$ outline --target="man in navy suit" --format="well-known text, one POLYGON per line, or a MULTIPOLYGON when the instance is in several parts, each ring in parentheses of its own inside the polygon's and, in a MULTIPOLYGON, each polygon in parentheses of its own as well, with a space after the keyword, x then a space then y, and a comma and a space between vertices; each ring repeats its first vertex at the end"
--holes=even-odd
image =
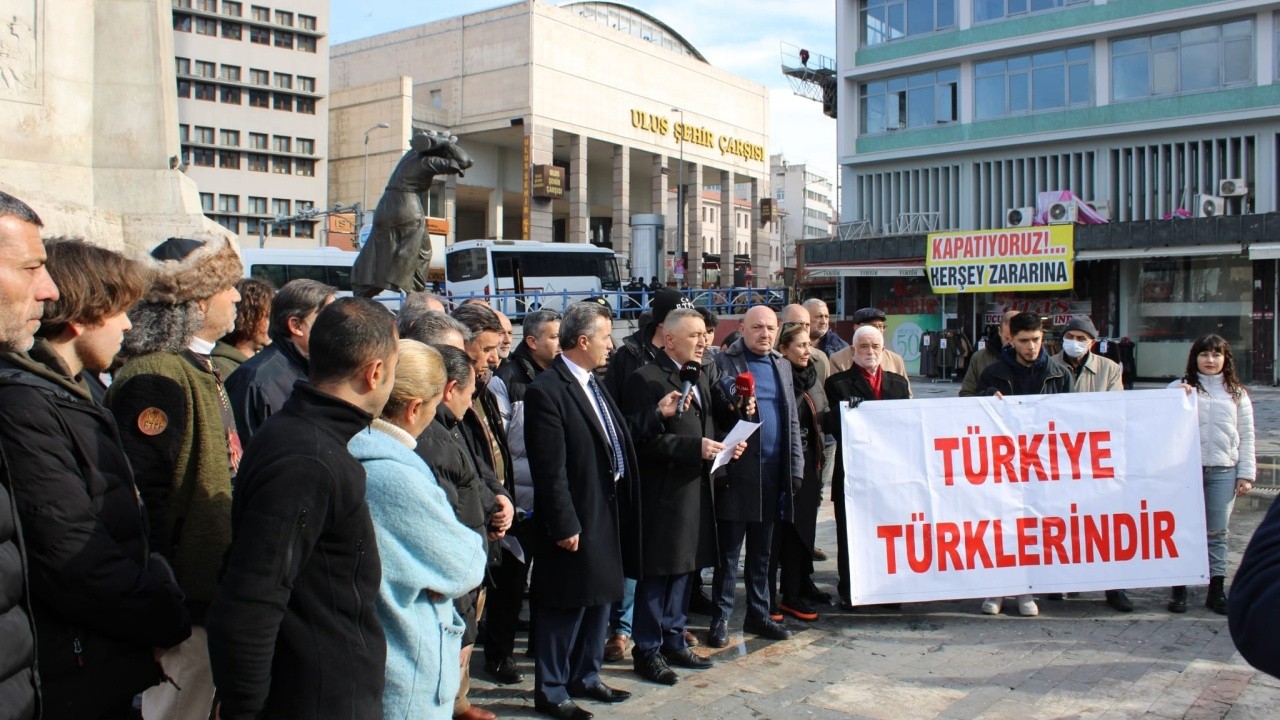
MULTIPOLYGON (((635 577, 639 569, 639 528, 638 470, 627 424, 617 406, 596 380, 595 370, 604 366, 613 347, 611 313, 606 306, 582 301, 569 307, 560 322, 561 355, 529 385, 525 395, 526 443, 534 494, 534 524, 538 542, 532 577, 536 638, 535 708, 543 714, 567 720, 585 720, 594 716, 572 701, 575 696, 611 703, 627 700, 631 693, 608 687, 599 678, 609 607, 622 598, 624 575, 635 577)), ((651 423, 659 416, 675 414, 675 391, 654 408, 651 423)))

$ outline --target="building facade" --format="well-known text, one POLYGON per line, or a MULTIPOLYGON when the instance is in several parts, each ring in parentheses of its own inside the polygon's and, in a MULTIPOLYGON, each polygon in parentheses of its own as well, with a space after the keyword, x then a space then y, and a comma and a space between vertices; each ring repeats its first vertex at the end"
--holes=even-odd
POLYGON ((770 172, 773 198, 781 219, 780 223, 781 261, 783 267, 795 267, 797 244, 833 237, 835 213, 835 193, 830 173, 816 168, 809 163, 789 164, 783 154, 770 155, 770 172))
POLYGON ((756 278, 768 275, 768 229, 759 222, 759 199, 768 196, 767 140, 768 94, 764 87, 715 68, 673 29, 639 10, 612 2, 575 2, 563 6, 527 1, 333 46, 332 57, 330 199, 375 206, 387 179, 417 130, 446 130, 457 136, 476 163, 463 177, 445 179, 429 200, 428 214, 448 218, 452 239, 498 238, 610 244, 623 257, 629 257, 632 215, 664 214, 668 253, 680 246, 691 261, 680 263, 670 254, 670 280, 683 264, 685 285, 701 286, 719 281, 718 268, 732 265, 734 255, 748 255, 756 278), (743 226, 742 202, 752 215, 743 226), (698 259, 717 257, 714 269, 698 259))
POLYGON ((1105 336, 1136 341, 1138 375, 1155 378, 1181 374, 1190 341, 1212 331, 1230 340, 1247 377, 1275 381, 1275 245, 1276 173, 1280 5, 1256 0, 932 0, 838 0, 837 9, 839 146, 844 240, 805 250, 812 279, 836 283, 847 307, 879 303, 904 316, 932 315, 975 334, 1002 308, 1037 310, 1049 317, 1089 313, 1105 336), (934 295, 922 271, 925 232, 1002 228, 1030 221, 1045 192, 1077 203, 1082 219, 1096 210, 1108 227, 1077 226, 1073 290, 1009 295, 934 295))
POLYGON ((319 222, 306 218, 276 224, 275 218, 298 218, 326 206, 328 139, 328 2, 317 0, 272 0, 261 4, 231 0, 172 0, 181 161, 197 184, 204 213, 251 245, 262 242, 268 247, 308 247, 318 245, 319 222))

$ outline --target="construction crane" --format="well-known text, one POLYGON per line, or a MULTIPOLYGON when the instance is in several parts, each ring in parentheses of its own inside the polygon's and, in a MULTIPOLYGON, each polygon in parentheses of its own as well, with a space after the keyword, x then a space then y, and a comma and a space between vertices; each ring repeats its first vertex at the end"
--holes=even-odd
POLYGON ((833 59, 824 55, 814 54, 808 50, 783 41, 781 45, 781 71, 788 79, 793 93, 798 96, 821 102, 824 114, 832 118, 837 118, 837 102, 836 65, 833 59))

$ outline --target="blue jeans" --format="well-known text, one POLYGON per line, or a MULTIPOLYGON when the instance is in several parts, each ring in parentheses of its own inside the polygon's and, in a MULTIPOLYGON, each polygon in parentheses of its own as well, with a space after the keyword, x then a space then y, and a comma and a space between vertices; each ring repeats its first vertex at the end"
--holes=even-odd
POLYGON ((622 599, 612 605, 609 618, 608 635, 620 634, 631 637, 633 633, 632 629, 635 597, 636 580, 631 578, 625 578, 624 587, 624 595, 622 599))
POLYGON ((1204 490, 1210 576, 1225 576, 1227 572, 1228 540, 1228 525, 1235 501, 1236 467, 1214 467, 1204 466, 1203 471, 1203 486, 1204 490))

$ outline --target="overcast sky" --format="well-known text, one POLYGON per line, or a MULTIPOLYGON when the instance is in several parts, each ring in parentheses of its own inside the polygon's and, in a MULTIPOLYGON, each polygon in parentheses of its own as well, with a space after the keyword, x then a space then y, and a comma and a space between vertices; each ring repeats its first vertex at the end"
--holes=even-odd
MULTIPOLYGON (((814 55, 834 56, 834 0, 630 0, 624 3, 653 15, 687 39, 713 65, 769 87, 771 111, 769 153, 784 153, 790 163, 806 162, 832 176, 836 166, 835 121, 823 114, 819 102, 795 96, 780 69, 780 43, 785 42, 808 48, 814 55)), ((331 4, 331 44, 336 44, 392 30, 508 4, 502 0, 421 0, 412 3, 401 0, 333 0, 331 4)))

